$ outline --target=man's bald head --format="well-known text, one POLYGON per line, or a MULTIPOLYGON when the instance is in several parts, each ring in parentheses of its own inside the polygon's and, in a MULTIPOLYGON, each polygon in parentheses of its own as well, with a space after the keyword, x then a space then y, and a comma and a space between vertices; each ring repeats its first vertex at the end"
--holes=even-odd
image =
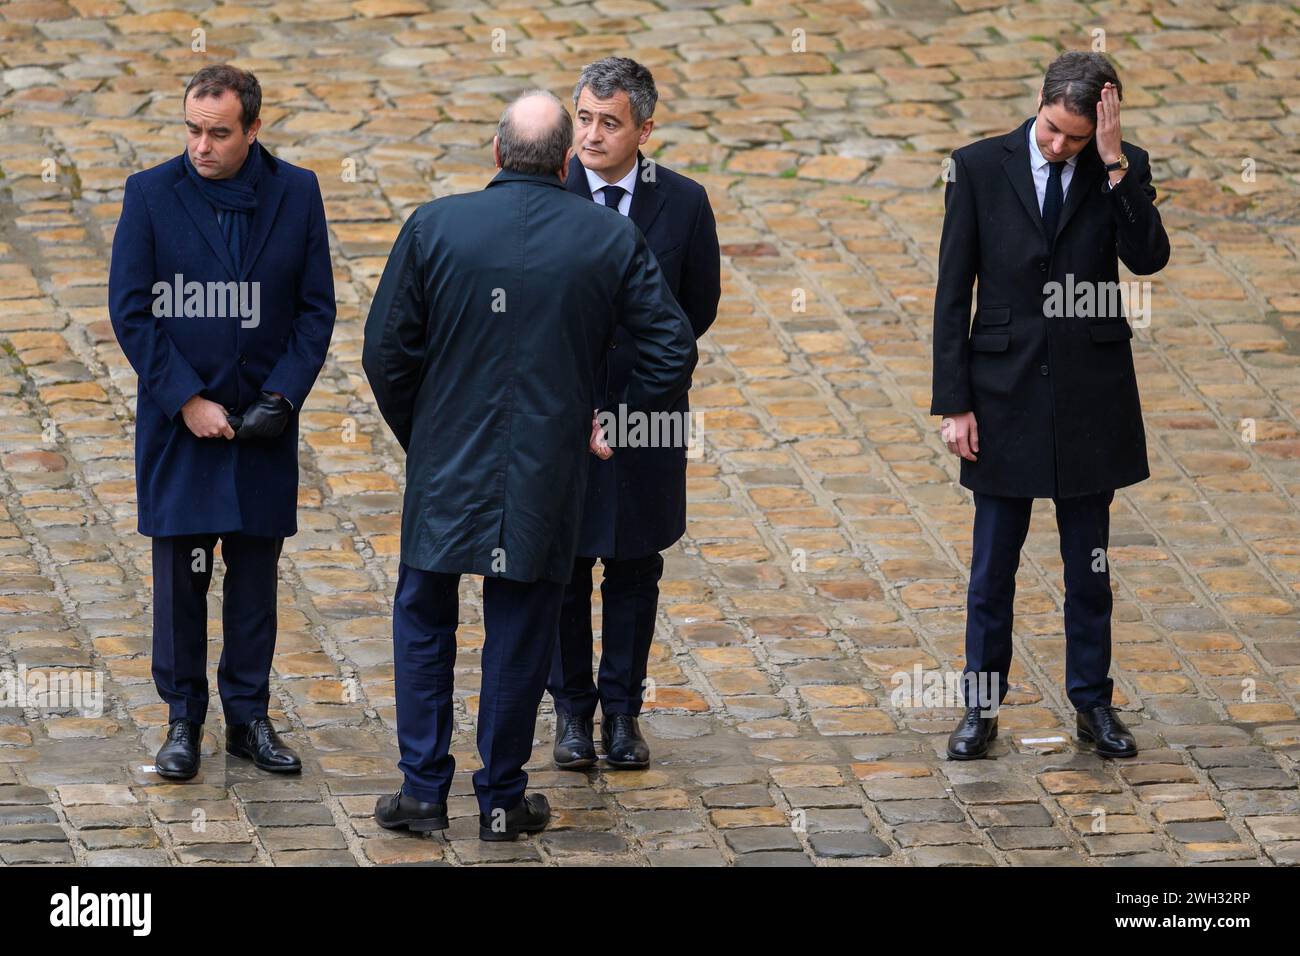
POLYGON ((534 175, 563 175, 568 152, 573 143, 573 125, 571 116, 558 98, 544 90, 532 90, 521 95, 505 108, 500 119, 494 144, 498 165, 503 169, 534 175))

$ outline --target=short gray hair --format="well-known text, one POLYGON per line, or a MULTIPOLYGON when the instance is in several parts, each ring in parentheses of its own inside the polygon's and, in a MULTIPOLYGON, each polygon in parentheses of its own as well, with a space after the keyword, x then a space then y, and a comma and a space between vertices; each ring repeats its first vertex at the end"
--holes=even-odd
POLYGON ((573 102, 576 109, 582 88, 590 86, 594 95, 601 99, 608 99, 621 89, 629 98, 634 125, 639 126, 653 116, 658 96, 653 76, 648 69, 632 59, 623 57, 611 56, 584 66, 573 92, 573 102))
POLYGON ((546 90, 534 89, 522 94, 506 107, 502 114, 497 128, 498 148, 502 168, 521 173, 535 175, 553 175, 564 166, 566 153, 573 143, 574 135, 572 118, 563 104, 555 95, 546 90), (513 110, 520 101, 535 96, 544 97, 552 102, 556 111, 556 119, 546 127, 540 129, 520 130, 514 123, 513 110))

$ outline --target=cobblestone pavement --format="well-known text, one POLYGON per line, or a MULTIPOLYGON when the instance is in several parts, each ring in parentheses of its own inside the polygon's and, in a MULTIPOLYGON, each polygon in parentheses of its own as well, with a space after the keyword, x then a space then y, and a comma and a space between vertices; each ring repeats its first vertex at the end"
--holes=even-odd
MULTIPOLYGON (((1300 689, 1300 232, 1295 155, 1300 137, 1300 15, 1292 5, 1046 2, 1005 7, 983 0, 795 3, 643 0, 510 4, 374 0, 215 5, 181 0, 26 0, 0 4, 0 347, 0 597, 3 668, 104 678, 103 716, 0 709, 0 859, 4 862, 333 864, 484 863, 996 865, 1295 864, 1300 860, 1297 693, 1300 689), (616 51, 650 65, 661 89, 656 157, 708 185, 724 246, 721 317, 702 345, 693 403, 705 412, 706 452, 691 465, 689 536, 668 555, 646 721, 656 761, 645 773, 561 773, 550 768, 551 710, 540 719, 531 779, 559 810, 550 831, 514 845, 479 843, 470 782, 480 639, 477 581, 467 579, 457 682, 457 776, 450 831, 429 839, 384 833, 370 819, 376 795, 397 788, 390 612, 398 548, 402 455, 378 417, 359 364, 363 314, 402 219, 431 196, 479 188, 491 177, 488 146, 503 101, 532 84, 567 93, 581 64, 616 51), (1151 322, 1134 339, 1154 475, 1117 496, 1113 525, 1116 696, 1144 748, 1138 759, 1113 765, 1077 749, 1064 689, 1061 572, 1050 505, 1040 501, 1018 582, 1017 667, 993 760, 951 764, 941 756, 955 710, 892 703, 896 675, 960 670, 972 507, 928 414, 930 320, 947 152, 1028 116, 1043 68, 1059 49, 1091 47, 1098 28, 1122 72, 1125 136, 1151 150, 1174 254, 1152 285, 1151 322), (178 153, 182 142, 180 92, 207 55, 256 70, 266 90, 264 143, 320 175, 331 225, 340 315, 329 360, 302 416, 300 533, 286 543, 272 712, 309 767, 300 780, 271 779, 224 755, 215 700, 200 779, 174 786, 148 772, 166 720, 151 680, 149 542, 135 533, 132 438, 134 378, 106 318, 106 261, 126 175, 178 153)), ((219 569, 211 605, 213 643, 219 646, 219 569)))

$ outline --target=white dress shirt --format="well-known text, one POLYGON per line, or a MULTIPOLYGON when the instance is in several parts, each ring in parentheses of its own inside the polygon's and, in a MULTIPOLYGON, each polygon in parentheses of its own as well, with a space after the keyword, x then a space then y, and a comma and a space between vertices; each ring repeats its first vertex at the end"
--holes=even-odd
MULTIPOLYGON (((1034 181, 1040 213, 1043 207, 1046 189, 1050 174, 1049 162, 1042 154, 1037 143, 1035 135, 1036 119, 1028 125, 1028 138, 1030 154, 1030 163, 1034 181)), ((1078 158, 1078 153, 1069 159, 1061 171, 1062 200, 1067 193, 1078 158)))
MULTIPOLYGON (((629 215, 632 196, 637 180, 637 174, 639 167, 639 163, 634 163, 633 167, 624 177, 614 184, 624 189, 625 193, 620 199, 618 206, 619 213, 625 216, 629 215)), ((593 200, 605 205, 605 200, 600 191, 608 184, 596 173, 583 166, 593 200)))

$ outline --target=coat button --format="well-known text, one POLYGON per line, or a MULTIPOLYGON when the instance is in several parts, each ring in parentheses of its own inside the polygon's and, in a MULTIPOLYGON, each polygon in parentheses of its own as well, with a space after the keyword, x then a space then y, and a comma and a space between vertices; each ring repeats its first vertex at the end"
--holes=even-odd
POLYGON ((1044 364, 1040 366, 1040 374, 1046 377, 1049 373, 1048 365, 1044 364))
POLYGON ((1048 262, 1044 259, 1040 259, 1038 263, 1038 267, 1040 272, 1047 272, 1048 268, 1048 262))
POLYGON ((247 362, 246 358, 242 355, 240 355, 238 360, 239 366, 246 366, 247 362))
POLYGON ((617 347, 616 343, 611 343, 609 348, 611 349, 609 350, 615 350, 617 347))

